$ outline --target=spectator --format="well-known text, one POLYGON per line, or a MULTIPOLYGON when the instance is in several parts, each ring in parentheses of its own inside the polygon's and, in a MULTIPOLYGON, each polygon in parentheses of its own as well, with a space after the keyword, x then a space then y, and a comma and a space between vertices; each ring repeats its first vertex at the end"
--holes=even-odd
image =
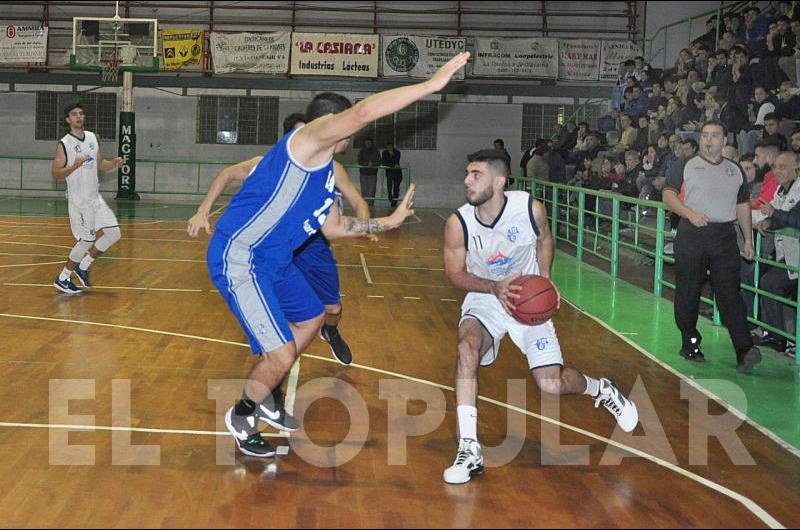
POLYGON ((764 119, 764 134, 762 139, 762 143, 765 144, 777 146, 780 151, 785 150, 788 142, 785 137, 779 132, 780 126, 780 119, 777 113, 768 113, 764 119))
POLYGON ((768 97, 767 91, 763 85, 756 85, 753 90, 753 98, 748 106, 749 124, 743 126, 741 130, 737 132, 737 143, 742 153, 753 153, 755 146, 760 140, 762 136, 761 130, 764 124, 764 117, 775 110, 775 105, 768 97))
POLYGON ((726 145, 722 151, 722 157, 726 158, 735 162, 739 162, 739 154, 736 148, 730 145, 726 145))
POLYGON ((523 176, 527 178, 528 176, 527 169, 527 165, 530 160, 533 157, 536 147, 535 145, 530 147, 523 152, 521 157, 520 166, 523 176))
POLYGON ((624 158, 625 162, 623 178, 618 184, 617 192, 627 196, 637 198, 639 195, 639 189, 636 183, 642 175, 642 168, 639 151, 633 150, 628 150, 625 154, 624 158))
POLYGON ((695 57, 695 63, 694 70, 699 73, 700 77, 704 79, 708 76, 709 60, 709 48, 704 45, 700 45, 696 47, 695 57))
POLYGON ((636 141, 638 131, 634 126, 632 117, 627 114, 620 115, 621 135, 620 140, 617 146, 617 150, 624 151, 632 148, 636 141))
POLYGON ((652 84, 648 102, 648 111, 651 112, 657 111, 659 106, 663 106, 666 107, 668 103, 668 99, 664 95, 663 82, 657 81, 652 84))
POLYGON ((366 200, 370 208, 373 206, 376 192, 378 167, 381 165, 381 154, 374 146, 373 138, 364 138, 364 147, 358 152, 358 166, 368 166, 359 168, 361 194, 366 200))
POLYGON ((791 138, 791 145, 792 151, 796 153, 800 153, 800 129, 797 129, 792 133, 791 138))
POLYGON ((669 150, 661 159, 661 165, 659 169, 659 177, 668 177, 671 171, 673 164, 682 157, 682 148, 679 136, 676 134, 671 134, 668 142, 669 150))
POLYGON ((657 144, 659 139, 662 134, 661 123, 657 116, 651 115, 647 120, 646 129, 647 127, 647 144, 657 144))
POLYGON ((733 35, 736 44, 746 44, 746 29, 743 23, 742 17, 738 13, 728 12, 723 16, 723 20, 725 23, 725 29, 733 35))
POLYGON ((678 57, 676 60, 674 68, 674 72, 676 76, 683 76, 687 75, 690 70, 694 67, 694 61, 691 53, 689 49, 682 49, 679 53, 678 57))
POLYGON ((693 157, 697 154, 699 150, 699 146, 696 140, 690 139, 686 139, 681 142, 680 147, 680 159, 688 159, 693 157))
POLYGON ((778 187, 777 182, 771 168, 780 151, 776 145, 757 144, 755 151, 754 163, 757 168, 760 175, 762 183, 760 192, 757 198, 751 204, 753 211, 753 219, 758 222, 763 219, 758 212, 764 206, 768 204, 773 200, 778 187))
POLYGON ((737 43, 735 35, 731 32, 726 30, 726 31, 722 33, 722 37, 719 42, 717 47, 720 49, 728 50, 728 51, 732 50, 737 43))
POLYGON ((526 171, 528 178, 543 180, 549 180, 549 164, 546 156, 550 149, 547 140, 543 139, 540 139, 536 141, 532 155, 527 164, 526 171))
POLYGON ((740 277, 739 253, 733 221, 738 219, 745 237, 745 257, 753 260, 754 254, 748 188, 744 174, 739 166, 722 158, 721 151, 726 142, 727 132, 720 123, 710 122, 701 128, 702 156, 690 158, 675 166, 664 189, 664 203, 681 217, 675 247, 676 288, 675 293, 675 319, 682 336, 681 356, 696 363, 706 361, 701 349, 702 337, 697 329, 701 288, 706 279, 706 272, 710 269, 716 298, 723 322, 729 331, 736 354, 738 371, 748 374, 761 359, 761 353, 754 345, 748 328, 746 310, 739 291, 740 277), (686 197, 682 200, 678 195, 684 187, 686 197))
POLYGON ((382 154, 381 159, 381 165, 386 167, 387 192, 391 207, 396 207, 398 199, 400 187, 403 179, 403 174, 402 169, 392 169, 399 167, 401 154, 399 150, 396 150, 392 142, 388 142, 385 149, 382 154))
POLYGON ((755 6, 751 6, 744 11, 746 34, 746 43, 756 57, 762 57, 766 55, 766 39, 768 32, 768 18, 762 14, 760 8, 755 6))
POLYGON ((494 150, 502 154, 508 161, 510 167, 511 157, 508 152, 505 147, 504 140, 499 138, 494 140, 493 144, 494 150))
POLYGON ((678 97, 674 97, 669 100, 666 110, 666 115, 664 121, 664 130, 668 132, 675 132, 679 127, 680 119, 682 110, 682 106, 678 97))
POLYGON ((717 18, 713 16, 705 21, 706 33, 692 42, 692 45, 703 45, 710 49, 716 48, 717 32, 717 18))
POLYGON ((637 133, 636 140, 633 146, 633 149, 640 152, 644 151, 649 142, 649 121, 647 116, 643 115, 638 118, 638 128, 637 133))
POLYGON ((553 150, 561 154, 562 160, 568 157, 569 153, 575 146, 577 142, 577 135, 578 135, 576 122, 573 120, 569 120, 563 128, 558 138, 553 147, 553 150))
POLYGON ((731 89, 732 79, 731 69, 728 64, 728 52, 724 50, 719 50, 709 57, 708 75, 706 77, 706 85, 710 87, 717 87, 718 92, 727 98, 731 89))
POLYGON ((797 94, 800 93, 800 89, 794 87, 792 81, 786 81, 781 83, 778 101, 775 107, 775 112, 778 118, 785 120, 800 120, 800 96, 797 94))
POLYGON ((746 108, 748 102, 753 92, 753 78, 750 69, 749 60, 745 52, 739 49, 736 49, 731 52, 730 58, 731 64, 731 85, 729 95, 730 102, 738 108, 746 108))
MULTIPOLYGON (((767 228, 779 229, 788 226, 800 229, 800 185, 797 184, 798 158, 797 154, 790 152, 783 152, 776 158, 773 170, 780 189, 772 203, 762 207, 762 213, 768 217, 757 226, 763 232, 767 228)), ((783 297, 789 298, 797 292, 797 273, 776 267, 771 269, 760 279, 760 288, 783 297)), ((795 334, 793 318, 788 319, 789 308, 782 303, 761 296, 760 301, 763 322, 777 329, 788 330, 791 335, 795 334)), ((800 266, 800 240, 791 235, 775 234, 776 261, 795 267, 800 266)), ((776 337, 779 351, 786 350, 786 341, 776 337)), ((769 336, 761 342, 767 344, 769 336)))
MULTIPOLYGON (((781 58, 794 59, 795 49, 797 41, 793 33, 790 29, 790 21, 787 17, 783 16, 777 19, 777 23, 774 29, 770 31, 767 37, 767 57, 764 57, 766 78, 764 81, 767 87, 771 89, 777 88, 784 80, 788 79, 787 75, 781 67, 781 58)), ((785 66, 787 61, 782 61, 785 66)))

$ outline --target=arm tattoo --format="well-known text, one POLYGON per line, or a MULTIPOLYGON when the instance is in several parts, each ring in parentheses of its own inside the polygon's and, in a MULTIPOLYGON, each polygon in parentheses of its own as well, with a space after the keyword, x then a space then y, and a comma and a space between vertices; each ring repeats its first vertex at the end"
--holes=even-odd
POLYGON ((361 219, 349 216, 344 218, 344 225, 345 231, 355 233, 364 233, 369 234, 383 232, 388 230, 391 228, 384 223, 376 219, 361 219))

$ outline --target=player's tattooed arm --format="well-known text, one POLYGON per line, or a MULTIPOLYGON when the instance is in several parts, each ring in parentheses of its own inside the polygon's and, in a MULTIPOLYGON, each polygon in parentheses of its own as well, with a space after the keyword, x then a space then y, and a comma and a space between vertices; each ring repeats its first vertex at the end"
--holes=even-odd
POLYGON ((322 231, 328 239, 333 239, 364 236, 399 228, 407 217, 414 215, 413 204, 415 185, 411 184, 403 199, 391 215, 379 218, 363 219, 340 215, 337 208, 332 209, 322 227, 322 231))
POLYGON ((359 234, 371 234, 384 232, 393 228, 380 219, 363 219, 352 217, 344 217, 343 220, 344 228, 347 232, 359 234))

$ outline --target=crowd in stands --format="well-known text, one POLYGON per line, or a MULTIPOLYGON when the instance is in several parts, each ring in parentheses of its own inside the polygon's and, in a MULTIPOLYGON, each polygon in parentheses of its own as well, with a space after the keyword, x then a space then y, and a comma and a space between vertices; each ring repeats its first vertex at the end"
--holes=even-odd
POLYGON ((520 165, 525 176, 599 190, 611 191, 638 198, 660 200, 662 187, 677 159, 694 156, 698 152, 699 130, 706 121, 720 121, 728 130, 728 146, 722 154, 740 163, 751 181, 754 226, 763 219, 762 209, 776 198, 779 187, 772 172, 772 166, 780 153, 790 151, 800 154, 800 85, 797 80, 800 61, 800 12, 789 2, 776 2, 774 10, 764 12, 753 5, 740 12, 725 12, 719 22, 714 16, 706 21, 707 32, 681 51, 672 68, 661 70, 651 67, 642 56, 623 63, 614 92, 610 113, 599 119, 595 131, 585 122, 567 121, 552 137, 538 140, 524 152, 520 165))

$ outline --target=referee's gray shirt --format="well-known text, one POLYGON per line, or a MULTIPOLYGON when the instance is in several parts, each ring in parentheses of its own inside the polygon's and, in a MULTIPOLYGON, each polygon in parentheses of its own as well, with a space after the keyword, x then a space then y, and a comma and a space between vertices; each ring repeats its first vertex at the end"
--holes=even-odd
POLYGON ((683 188, 685 197, 682 202, 692 210, 706 215, 711 223, 726 223, 736 220, 736 205, 750 202, 749 189, 744 170, 734 161, 723 157, 719 163, 709 162, 700 155, 696 155, 688 159, 674 163, 664 188, 672 190, 679 194, 683 188))

